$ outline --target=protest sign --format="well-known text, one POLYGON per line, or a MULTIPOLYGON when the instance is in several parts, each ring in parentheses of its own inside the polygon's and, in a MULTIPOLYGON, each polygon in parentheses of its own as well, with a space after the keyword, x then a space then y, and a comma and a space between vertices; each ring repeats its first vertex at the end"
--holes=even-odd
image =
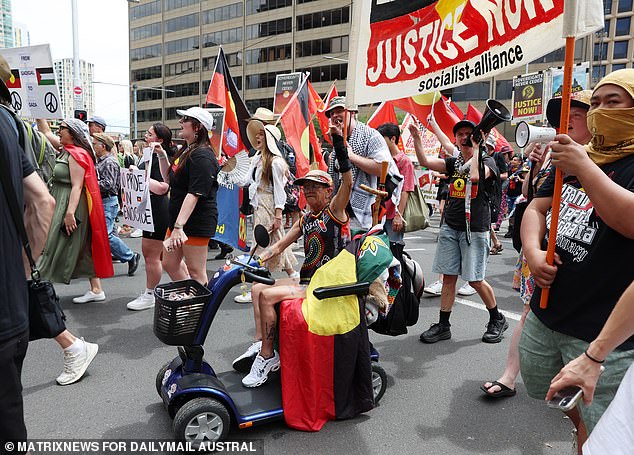
MULTIPOLYGON (((573 67, 571 93, 573 93, 584 90, 589 89, 589 62, 584 62, 573 67)), ((551 68, 550 70, 551 80, 549 92, 551 96, 548 98, 561 97, 562 95, 563 79, 563 68, 551 68)))
POLYGON ((544 114, 543 104, 544 92, 544 72, 536 73, 513 77, 513 94, 512 98, 513 114, 512 124, 516 124, 522 121, 532 123, 537 121, 541 122, 544 114))
POLYGON ((149 199, 149 173, 150 165, 145 170, 121 168, 122 215, 127 224, 146 231, 154 232, 154 227, 151 206, 149 199))
POLYGON ((273 110, 274 114, 279 115, 282 113, 294 94, 298 89, 302 81, 302 73, 292 73, 288 74, 278 74, 276 77, 274 103, 273 110))
POLYGON ((12 74, 6 84, 11 96, 11 103, 13 108, 21 117, 32 118, 61 119, 60 96, 55 76, 49 45, 41 45, 25 47, 2 49, 2 56, 6 59, 12 74))
POLYGON ((221 149, 222 135, 224 128, 225 108, 208 108, 207 111, 209 111, 213 118, 214 122, 213 127, 208 133, 211 144, 218 157, 221 149))
POLYGON ((442 90, 483 80, 521 66, 564 46, 565 42, 563 35, 564 3, 575 10, 576 25, 572 36, 581 37, 603 27, 603 9, 600 1, 569 2, 565 0, 535 0, 518 2, 479 0, 368 0, 354 3, 350 40, 350 59, 348 73, 347 95, 350 103, 359 105, 408 97, 416 94, 442 90))

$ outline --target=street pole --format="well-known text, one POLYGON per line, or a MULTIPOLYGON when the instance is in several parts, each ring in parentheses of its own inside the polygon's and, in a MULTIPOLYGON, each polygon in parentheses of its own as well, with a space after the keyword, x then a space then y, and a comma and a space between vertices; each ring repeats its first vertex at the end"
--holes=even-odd
POLYGON ((133 91, 133 130, 134 134, 133 138, 136 139, 137 137, 138 132, 137 127, 137 85, 133 83, 132 87, 133 91))
MULTIPOLYGON (((79 19, 78 17, 77 0, 71 0, 72 16, 73 51, 73 85, 74 107, 77 111, 83 109, 83 91, 81 81, 79 58, 79 46, 78 25, 79 19)), ((95 113, 91 113, 92 116, 95 113)))

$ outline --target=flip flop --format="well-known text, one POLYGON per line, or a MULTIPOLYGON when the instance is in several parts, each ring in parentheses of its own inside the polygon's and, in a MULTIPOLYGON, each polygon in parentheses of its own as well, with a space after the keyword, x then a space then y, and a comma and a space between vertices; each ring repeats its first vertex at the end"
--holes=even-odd
POLYGON ((494 398, 510 397, 516 395, 516 390, 512 389, 505 385, 497 381, 492 381, 490 387, 488 388, 485 387, 484 384, 480 386, 481 390, 485 393, 485 395, 489 397, 494 398), (492 387, 497 385, 501 390, 494 392, 488 392, 492 387))
POLYGON ((496 255, 500 254, 501 250, 502 252, 504 248, 502 244, 498 244, 500 245, 493 246, 490 251, 491 256, 492 255, 496 255))

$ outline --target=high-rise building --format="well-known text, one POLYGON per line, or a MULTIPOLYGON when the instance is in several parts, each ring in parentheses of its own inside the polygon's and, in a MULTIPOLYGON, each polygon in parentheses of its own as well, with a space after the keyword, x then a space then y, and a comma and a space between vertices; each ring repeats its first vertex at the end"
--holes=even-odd
POLYGON ((12 12, 12 7, 11 0, 0 0, 0 48, 7 48, 14 47, 13 27, 12 12))
POLYGON ((19 47, 30 46, 30 33, 28 28, 26 24, 21 23, 17 22, 14 22, 13 25, 14 47, 19 47))
MULTIPOLYGON (((59 60, 54 60, 54 66, 56 79, 60 93, 60 103, 64 118, 73 117, 74 113, 74 107, 73 58, 66 58, 59 60)), ((84 108, 91 117, 95 112, 95 100, 93 87, 94 75, 94 65, 81 59, 79 63, 80 69, 80 75, 83 92, 83 98, 84 108)))
POLYGON ((634 0, 604 0, 604 29, 595 34, 593 50, 592 67, 592 81, 595 85, 604 75, 616 70, 626 68, 631 68, 634 51, 634 33, 632 27, 632 23, 634 19, 634 0))

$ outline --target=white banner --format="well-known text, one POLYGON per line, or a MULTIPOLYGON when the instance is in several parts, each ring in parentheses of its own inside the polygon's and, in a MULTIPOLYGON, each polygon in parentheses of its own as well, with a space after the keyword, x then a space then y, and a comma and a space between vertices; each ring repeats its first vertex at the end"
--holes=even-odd
POLYGON ((49 46, 49 44, 34 46, 4 49, 0 50, 1 54, 7 61, 11 70, 12 76, 6 83, 11 95, 11 104, 20 117, 31 118, 62 119, 59 90, 57 85, 49 46))
POLYGON ((565 0, 519 0, 515 1, 471 0, 441 0, 433 2, 426 0, 367 0, 354 3, 350 42, 350 62, 348 70, 347 94, 350 103, 359 105, 391 100, 468 84, 500 74, 521 66, 563 46, 564 3, 573 5, 565 11, 567 16, 574 14, 575 25, 574 36, 581 37, 603 27, 603 6, 600 0, 569 1, 565 0))
POLYGON ((121 169, 122 214, 124 219, 127 224, 146 231, 154 232, 154 227, 151 207, 149 195, 149 180, 150 176, 151 160, 146 163, 146 169, 142 170, 136 169, 121 169))

